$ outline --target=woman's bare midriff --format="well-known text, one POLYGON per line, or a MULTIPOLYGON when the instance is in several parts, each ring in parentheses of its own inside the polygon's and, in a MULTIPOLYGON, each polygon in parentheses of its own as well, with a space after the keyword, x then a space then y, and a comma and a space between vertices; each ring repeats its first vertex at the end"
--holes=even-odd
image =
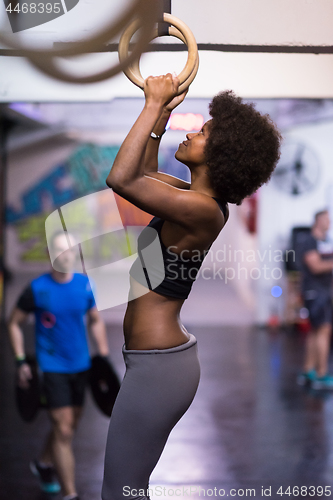
POLYGON ((184 300, 163 296, 152 291, 149 292, 134 300, 129 301, 124 319, 124 328, 125 344, 127 349, 136 350, 165 349, 177 346, 186 343, 189 339, 189 335, 184 326, 181 324, 179 316, 184 300))
MULTIPOLYGON (((148 289, 130 276, 130 286, 129 299, 124 321, 124 332, 126 348, 136 350, 165 349, 178 346, 187 342, 190 337, 187 331, 180 321, 180 311, 185 299, 178 299, 162 295, 148 289)), ((219 233, 225 221, 217 204, 213 203, 218 217, 213 220, 211 233, 207 234, 207 228, 193 241, 193 235, 185 232, 175 224, 165 221, 160 235, 161 241, 166 248, 173 247, 179 253, 184 250, 189 252, 198 251, 202 252, 206 251, 219 233)))

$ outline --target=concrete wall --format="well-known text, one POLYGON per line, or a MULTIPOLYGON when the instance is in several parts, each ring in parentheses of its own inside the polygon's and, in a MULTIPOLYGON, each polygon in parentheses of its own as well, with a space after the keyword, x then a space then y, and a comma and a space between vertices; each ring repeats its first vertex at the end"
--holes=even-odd
MULTIPOLYGON (((331 27, 331 21, 333 14, 333 6, 331 0, 207 0, 203 2, 199 0, 172 0, 172 14, 182 20, 192 31, 198 43, 241 44, 246 45, 333 45, 333 35, 331 27)), ((5 12, 4 4, 1 4, 0 14, 3 28, 14 41, 20 38, 23 42, 36 45, 42 43, 51 48, 54 41, 71 41, 80 40, 84 37, 91 36, 109 23, 114 25, 119 16, 134 4, 134 0, 80 0, 76 6, 65 14, 59 16, 48 22, 21 32, 20 35, 13 34, 5 12)), ((114 40, 120 39, 117 35, 114 40)), ((164 38, 163 43, 168 43, 164 38)))

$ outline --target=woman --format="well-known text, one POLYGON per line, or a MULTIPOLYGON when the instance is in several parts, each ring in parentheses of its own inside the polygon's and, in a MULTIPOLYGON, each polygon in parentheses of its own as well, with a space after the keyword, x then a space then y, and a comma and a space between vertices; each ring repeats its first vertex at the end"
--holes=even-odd
POLYGON ((168 75, 148 78, 145 82, 145 106, 121 147, 106 182, 115 192, 145 211, 155 215, 149 226, 157 231, 162 251, 164 268, 159 280, 152 287, 147 271, 144 275, 149 288, 142 296, 137 290, 142 285, 133 265, 132 271, 131 292, 133 300, 129 301, 124 321, 125 346, 123 350, 126 366, 126 373, 111 418, 105 458, 105 472, 102 496, 103 500, 116 500, 126 498, 147 499, 149 477, 159 458, 171 430, 190 405, 197 389, 200 374, 195 337, 187 332, 179 318, 181 308, 190 291, 193 281, 205 254, 222 229, 228 218, 227 202, 240 204, 243 198, 251 194, 269 179, 279 157, 280 135, 268 116, 262 116, 251 105, 245 104, 230 91, 220 94, 214 98, 210 106, 211 120, 205 123, 200 132, 187 134, 187 140, 180 144, 175 157, 191 170, 191 183, 157 172, 157 156, 159 143, 172 110, 184 99, 185 95, 176 96, 179 82, 177 76, 168 75))

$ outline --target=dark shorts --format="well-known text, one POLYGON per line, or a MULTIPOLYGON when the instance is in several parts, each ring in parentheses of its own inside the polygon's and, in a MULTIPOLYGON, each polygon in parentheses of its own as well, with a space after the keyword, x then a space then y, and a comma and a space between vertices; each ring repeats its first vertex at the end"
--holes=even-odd
POLYGON ((89 371, 82 372, 70 374, 64 373, 43 372, 43 396, 45 396, 47 408, 58 408, 68 406, 84 406, 85 389, 88 383, 89 371))
POLYGON ((309 315, 309 319, 312 327, 317 328, 325 323, 332 323, 333 310, 332 303, 332 298, 330 294, 326 292, 321 292, 312 290, 304 293, 304 306, 308 309, 309 315))

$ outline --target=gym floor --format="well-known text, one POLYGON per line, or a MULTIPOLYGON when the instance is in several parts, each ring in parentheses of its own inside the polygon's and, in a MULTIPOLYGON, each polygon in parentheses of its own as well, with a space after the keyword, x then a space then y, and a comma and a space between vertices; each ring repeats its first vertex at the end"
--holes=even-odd
MULTIPOLYGON (((200 386, 192 406, 173 431, 161 458, 151 478, 151 487, 154 492, 153 498, 176 496, 191 498, 225 496, 262 498, 271 492, 270 498, 277 499, 300 496, 304 498, 318 498, 325 495, 325 486, 333 485, 333 393, 314 392, 297 386, 295 379, 300 366, 304 343, 303 336, 288 331, 259 329, 250 325, 205 325, 192 324, 187 321, 186 326, 197 338, 202 371, 200 386)), ((38 483, 29 470, 29 461, 38 455, 49 425, 46 413, 43 409, 31 424, 21 421, 14 404, 14 367, 7 337, 2 333, 0 343, 0 466, 2 473, 0 486, 1 498, 8 500, 42 500, 48 498, 39 491, 38 483)), ((82 500, 99 500, 103 473, 103 461, 108 421, 94 405, 88 391, 84 414, 75 439, 76 470, 78 491, 82 500)), ((111 358, 120 377, 125 373, 121 355, 122 337, 121 324, 108 324, 111 358)), ((26 329, 27 350, 31 350, 33 345, 33 325, 28 325, 26 329)), ((60 496, 52 496, 53 500, 59 500, 60 496)))

